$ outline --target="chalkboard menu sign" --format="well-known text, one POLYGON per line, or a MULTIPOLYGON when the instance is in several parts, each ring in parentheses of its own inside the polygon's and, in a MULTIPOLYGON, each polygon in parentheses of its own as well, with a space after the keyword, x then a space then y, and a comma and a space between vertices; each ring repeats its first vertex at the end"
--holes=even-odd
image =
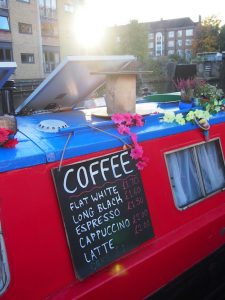
POLYGON ((135 248, 147 240, 153 237, 153 231, 140 174, 136 167, 135 162, 131 158, 128 151, 122 151, 61 167, 61 169, 56 168, 52 170, 54 180, 71 254, 75 271, 79 279, 83 279, 135 248))

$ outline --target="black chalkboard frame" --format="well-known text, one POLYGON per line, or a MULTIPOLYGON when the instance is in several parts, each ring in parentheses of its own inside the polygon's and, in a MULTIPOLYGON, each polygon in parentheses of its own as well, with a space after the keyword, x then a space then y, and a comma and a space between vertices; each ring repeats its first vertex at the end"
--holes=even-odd
MULTIPOLYGON (((68 245, 73 264, 74 271, 78 280, 83 280, 97 271, 107 266, 128 254, 133 250, 137 250, 140 245, 154 237, 154 234, 147 202, 145 195, 140 173, 136 166, 136 161, 131 158, 129 150, 113 152, 103 155, 65 165, 60 168, 52 168, 52 174, 65 230, 68 245), (103 181, 104 193, 103 198, 111 207, 103 210, 99 202, 94 203, 94 200, 88 207, 87 203, 93 196, 90 191, 97 194, 97 186, 90 190, 90 186, 87 186, 78 196, 74 195, 73 191, 71 186, 67 187, 70 192, 70 209, 75 214, 68 215, 68 208, 64 198, 66 190, 62 191, 62 174, 66 171, 68 175, 67 180, 73 172, 72 169, 80 167, 84 166, 92 165, 96 166, 98 160, 106 162, 113 158, 116 166, 118 161, 117 158, 122 156, 126 157, 124 168, 127 174, 123 174, 123 178, 116 178, 113 188, 109 185, 113 182, 103 181), (110 216, 105 214, 110 211, 112 216, 118 219, 113 223, 110 223, 106 220, 104 224, 108 226, 103 227, 104 232, 107 227, 111 236, 111 231, 119 231, 108 240, 104 237, 100 238, 101 246, 98 250, 99 245, 94 244, 95 248, 91 244, 95 242, 89 237, 98 234, 98 226, 94 232, 90 232, 88 237, 81 231, 78 217, 84 212, 80 206, 75 203, 79 203, 88 209, 87 214, 102 222, 102 212, 105 219, 110 216), (92 256, 87 256, 82 247, 88 249, 88 254, 92 253, 92 249, 96 249, 92 256), (112 204, 117 201, 111 199, 117 199, 118 203, 118 207, 112 204), (119 230, 122 225, 126 228, 123 235, 123 228, 119 230), (104 252, 112 250, 113 253, 108 254, 104 252), (110 196, 115 196, 110 199, 106 198, 110 196), (88 241, 92 246, 86 245, 88 241), (113 205, 114 211, 110 209, 113 205), (129 160, 129 169, 127 162, 129 160), (83 257, 85 255, 85 264, 83 257), (75 237, 73 235, 75 229, 75 237)), ((117 175, 121 172, 121 166, 117 166, 114 170, 120 168, 117 175)), ((90 221, 89 217, 86 222, 90 221)))

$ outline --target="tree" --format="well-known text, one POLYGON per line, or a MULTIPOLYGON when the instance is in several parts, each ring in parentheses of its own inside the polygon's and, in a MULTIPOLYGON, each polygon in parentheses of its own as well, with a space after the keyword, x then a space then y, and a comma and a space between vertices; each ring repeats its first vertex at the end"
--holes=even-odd
POLYGON ((193 42, 192 49, 193 53, 195 54, 199 52, 212 52, 219 51, 219 37, 220 25, 221 21, 215 16, 210 16, 205 19, 202 24, 199 24, 196 30, 195 35, 193 42))
POLYGON ((225 51, 225 25, 224 25, 220 28, 219 41, 219 47, 220 51, 225 51))
POLYGON ((148 56, 148 32, 147 28, 145 24, 139 23, 135 20, 132 20, 128 25, 118 26, 109 29, 107 33, 107 37, 105 41, 104 50, 105 48, 105 53, 110 54, 129 54, 135 56, 142 61, 148 56))

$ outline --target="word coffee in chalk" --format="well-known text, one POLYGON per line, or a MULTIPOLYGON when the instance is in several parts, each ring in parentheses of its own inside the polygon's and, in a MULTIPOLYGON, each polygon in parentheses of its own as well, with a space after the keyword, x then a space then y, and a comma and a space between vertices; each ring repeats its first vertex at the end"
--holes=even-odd
POLYGON ((153 230, 143 187, 140 174, 136 167, 135 163, 130 156, 128 151, 121 151, 104 156, 68 165, 61 167, 60 171, 56 168, 52 170, 53 177, 67 237, 75 272, 79 279, 83 279, 94 273, 143 243, 154 236, 153 230))

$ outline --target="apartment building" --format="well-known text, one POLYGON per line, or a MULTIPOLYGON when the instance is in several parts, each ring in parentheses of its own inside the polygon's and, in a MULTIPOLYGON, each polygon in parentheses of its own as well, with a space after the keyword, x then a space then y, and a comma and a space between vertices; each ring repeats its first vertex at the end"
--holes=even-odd
POLYGON ((0 0, 0 61, 16 61, 17 65, 17 69, 14 75, 14 79, 37 79, 46 77, 53 70, 66 55, 76 55, 76 46, 72 36, 73 22, 76 5, 79 4, 79 0, 0 0))
POLYGON ((189 60, 191 56, 191 52, 192 44, 195 33, 196 28, 201 20, 199 16, 199 22, 193 22, 190 18, 182 18, 167 20, 163 20, 152 22, 146 23, 148 30, 148 41, 149 55, 150 57, 165 56, 176 54, 183 57, 187 60, 189 60))

